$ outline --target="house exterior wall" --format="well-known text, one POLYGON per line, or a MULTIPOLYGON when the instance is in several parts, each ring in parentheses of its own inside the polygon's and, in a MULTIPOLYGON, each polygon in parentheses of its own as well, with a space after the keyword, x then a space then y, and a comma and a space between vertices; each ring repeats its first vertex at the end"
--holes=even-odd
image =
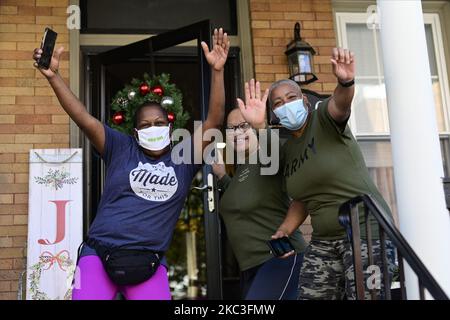
MULTIPOLYGON (((28 211, 28 190, 29 150, 35 148, 65 148, 69 146, 69 119, 61 107, 46 79, 33 67, 32 50, 39 46, 45 27, 49 26, 58 33, 58 44, 69 49, 69 38, 66 24, 68 0, 0 0, 0 7, 0 300, 17 298, 18 279, 26 266, 26 255, 28 211)), ((62 57, 59 72, 68 83, 69 71, 69 56, 67 52, 62 57)))
MULTIPOLYGON (((331 94, 336 86, 336 79, 332 73, 330 58, 332 50, 336 45, 336 39, 332 11, 332 5, 330 0, 250 0, 252 44, 253 45, 255 78, 261 82, 263 89, 268 88, 274 81, 289 78, 287 57, 285 54, 286 46, 294 37, 294 27, 296 22, 300 22, 301 28, 301 37, 313 47, 317 54, 314 58, 314 71, 319 80, 303 87, 321 93, 331 94)), ((310 241, 312 230, 309 217, 300 228, 306 240, 310 241)))
MULTIPOLYGON (((67 48, 61 60, 60 72, 67 83, 69 78, 69 35, 66 25, 68 0, 2 0, 0 7, 0 299, 16 299, 20 274, 26 268, 26 255, 28 208, 28 153, 31 148, 69 148, 69 119, 63 110, 48 83, 32 65, 31 55, 34 48, 39 46, 44 29, 47 25, 58 33, 58 44, 67 48)), ((335 80, 331 73, 329 58, 332 47, 336 44, 330 0, 250 0, 251 29, 256 78, 262 82, 264 87, 268 87, 272 81, 288 77, 287 60, 284 53, 286 46, 293 38, 293 29, 295 22, 300 21, 302 28, 301 36, 314 47, 318 54, 315 58, 315 71, 319 81, 306 87, 317 92, 331 93, 334 88, 335 80)), ((309 221, 301 228, 308 240, 310 238, 311 228, 309 221)))
MULTIPOLYGON (((69 82, 69 33, 66 25, 68 0, 0 0, 0 300, 16 299, 20 274, 26 268, 26 253, 28 210, 28 164, 29 150, 35 148, 68 148, 70 139, 69 119, 61 107, 47 81, 32 65, 31 55, 34 48, 39 46, 44 29, 47 25, 58 33, 58 45, 64 46, 66 50, 62 57, 60 72, 67 83, 69 82)), ((320 93, 332 93, 336 85, 336 80, 332 73, 330 59, 331 50, 337 44, 333 16, 333 6, 331 0, 236 0, 248 1, 250 9, 251 37, 255 76, 261 83, 264 90, 274 81, 288 77, 288 67, 287 58, 285 54, 286 46, 294 37, 294 26, 296 22, 301 22, 301 35, 318 53, 314 58, 316 74, 319 80, 305 87, 320 93)), ((310 239, 312 229, 309 218, 301 228, 307 240, 310 239)), ((448 16, 450 12, 450 5, 446 5, 444 12, 448 16)), ((448 38, 450 33, 444 29, 448 38)))
POLYGON ((317 54, 314 58, 315 73, 319 80, 304 87, 320 93, 332 93, 336 85, 336 79, 332 74, 330 58, 332 49, 336 44, 336 40, 332 12, 332 5, 330 0, 250 0, 252 39, 256 79, 262 82, 263 88, 267 87, 274 81, 288 77, 288 67, 287 58, 285 54, 286 46, 294 37, 294 24, 300 21, 302 38, 314 48, 317 54))

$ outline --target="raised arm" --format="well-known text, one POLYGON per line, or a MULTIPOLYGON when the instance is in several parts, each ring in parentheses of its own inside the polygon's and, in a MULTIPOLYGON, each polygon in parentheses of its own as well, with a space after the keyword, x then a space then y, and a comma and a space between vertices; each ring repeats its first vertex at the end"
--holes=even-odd
MULTIPOLYGON (((104 150, 105 136, 104 128, 101 122, 91 115, 86 108, 76 96, 71 91, 58 72, 59 61, 64 48, 60 47, 55 51, 51 61, 50 67, 48 70, 42 69, 37 67, 37 63, 34 64, 47 79, 55 93, 62 107, 70 117, 86 135, 97 151, 102 155, 104 150)), ((42 50, 38 48, 34 50, 33 59, 38 60, 41 56, 42 50)))
MULTIPOLYGON (((219 30, 215 29, 213 36, 213 46, 211 52, 205 42, 201 43, 205 56, 211 68, 211 84, 209 106, 207 118, 203 124, 203 132, 213 128, 220 129, 223 124, 225 111, 225 100, 224 77, 224 66, 226 62, 229 50, 230 44, 227 33, 224 33, 222 27, 219 30)), ((204 149, 210 142, 202 142, 202 149, 204 149)))
POLYGON ((253 79, 251 79, 249 83, 247 81, 245 84, 245 102, 241 99, 237 98, 238 105, 245 120, 255 129, 262 129, 267 128, 266 115, 266 104, 268 97, 269 91, 267 88, 262 96, 261 93, 260 82, 253 79))
POLYGON ((354 53, 346 49, 338 48, 334 48, 333 51, 331 60, 334 74, 337 78, 338 84, 328 105, 328 110, 332 118, 338 123, 343 123, 348 120, 351 112, 351 105, 354 94, 354 85, 346 86, 343 85, 350 84, 354 81, 355 73, 355 68, 354 53))

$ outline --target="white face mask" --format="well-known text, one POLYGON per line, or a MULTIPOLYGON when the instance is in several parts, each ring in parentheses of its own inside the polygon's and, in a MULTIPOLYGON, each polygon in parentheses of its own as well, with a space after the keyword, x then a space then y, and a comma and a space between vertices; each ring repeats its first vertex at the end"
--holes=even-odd
POLYGON ((135 129, 138 135, 138 144, 142 147, 148 150, 153 151, 158 151, 163 149, 170 144, 170 125, 168 126, 154 126, 140 130, 135 129))

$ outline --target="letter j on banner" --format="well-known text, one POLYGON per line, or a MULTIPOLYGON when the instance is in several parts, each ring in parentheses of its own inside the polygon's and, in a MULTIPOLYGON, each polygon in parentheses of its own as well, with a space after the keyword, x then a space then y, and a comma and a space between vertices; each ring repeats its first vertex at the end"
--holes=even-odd
POLYGON ((29 187, 29 209, 27 263, 27 300, 71 300, 71 281, 74 275, 78 247, 82 241, 83 204, 82 193, 82 149, 31 149, 30 154, 29 187))

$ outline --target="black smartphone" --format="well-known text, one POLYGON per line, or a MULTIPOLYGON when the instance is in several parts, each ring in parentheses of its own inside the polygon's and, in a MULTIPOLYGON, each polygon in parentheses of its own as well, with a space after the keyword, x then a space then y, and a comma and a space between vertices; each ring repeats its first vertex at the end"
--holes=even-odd
POLYGON ((292 244, 288 237, 283 237, 281 238, 275 239, 267 241, 267 243, 273 255, 277 257, 282 256, 287 253, 291 251, 296 250, 295 249, 292 244))
POLYGON ((49 28, 46 28, 42 39, 41 46, 42 51, 41 57, 37 62, 39 67, 44 69, 48 69, 50 66, 51 60, 53 53, 56 41, 57 35, 58 34, 49 28))

